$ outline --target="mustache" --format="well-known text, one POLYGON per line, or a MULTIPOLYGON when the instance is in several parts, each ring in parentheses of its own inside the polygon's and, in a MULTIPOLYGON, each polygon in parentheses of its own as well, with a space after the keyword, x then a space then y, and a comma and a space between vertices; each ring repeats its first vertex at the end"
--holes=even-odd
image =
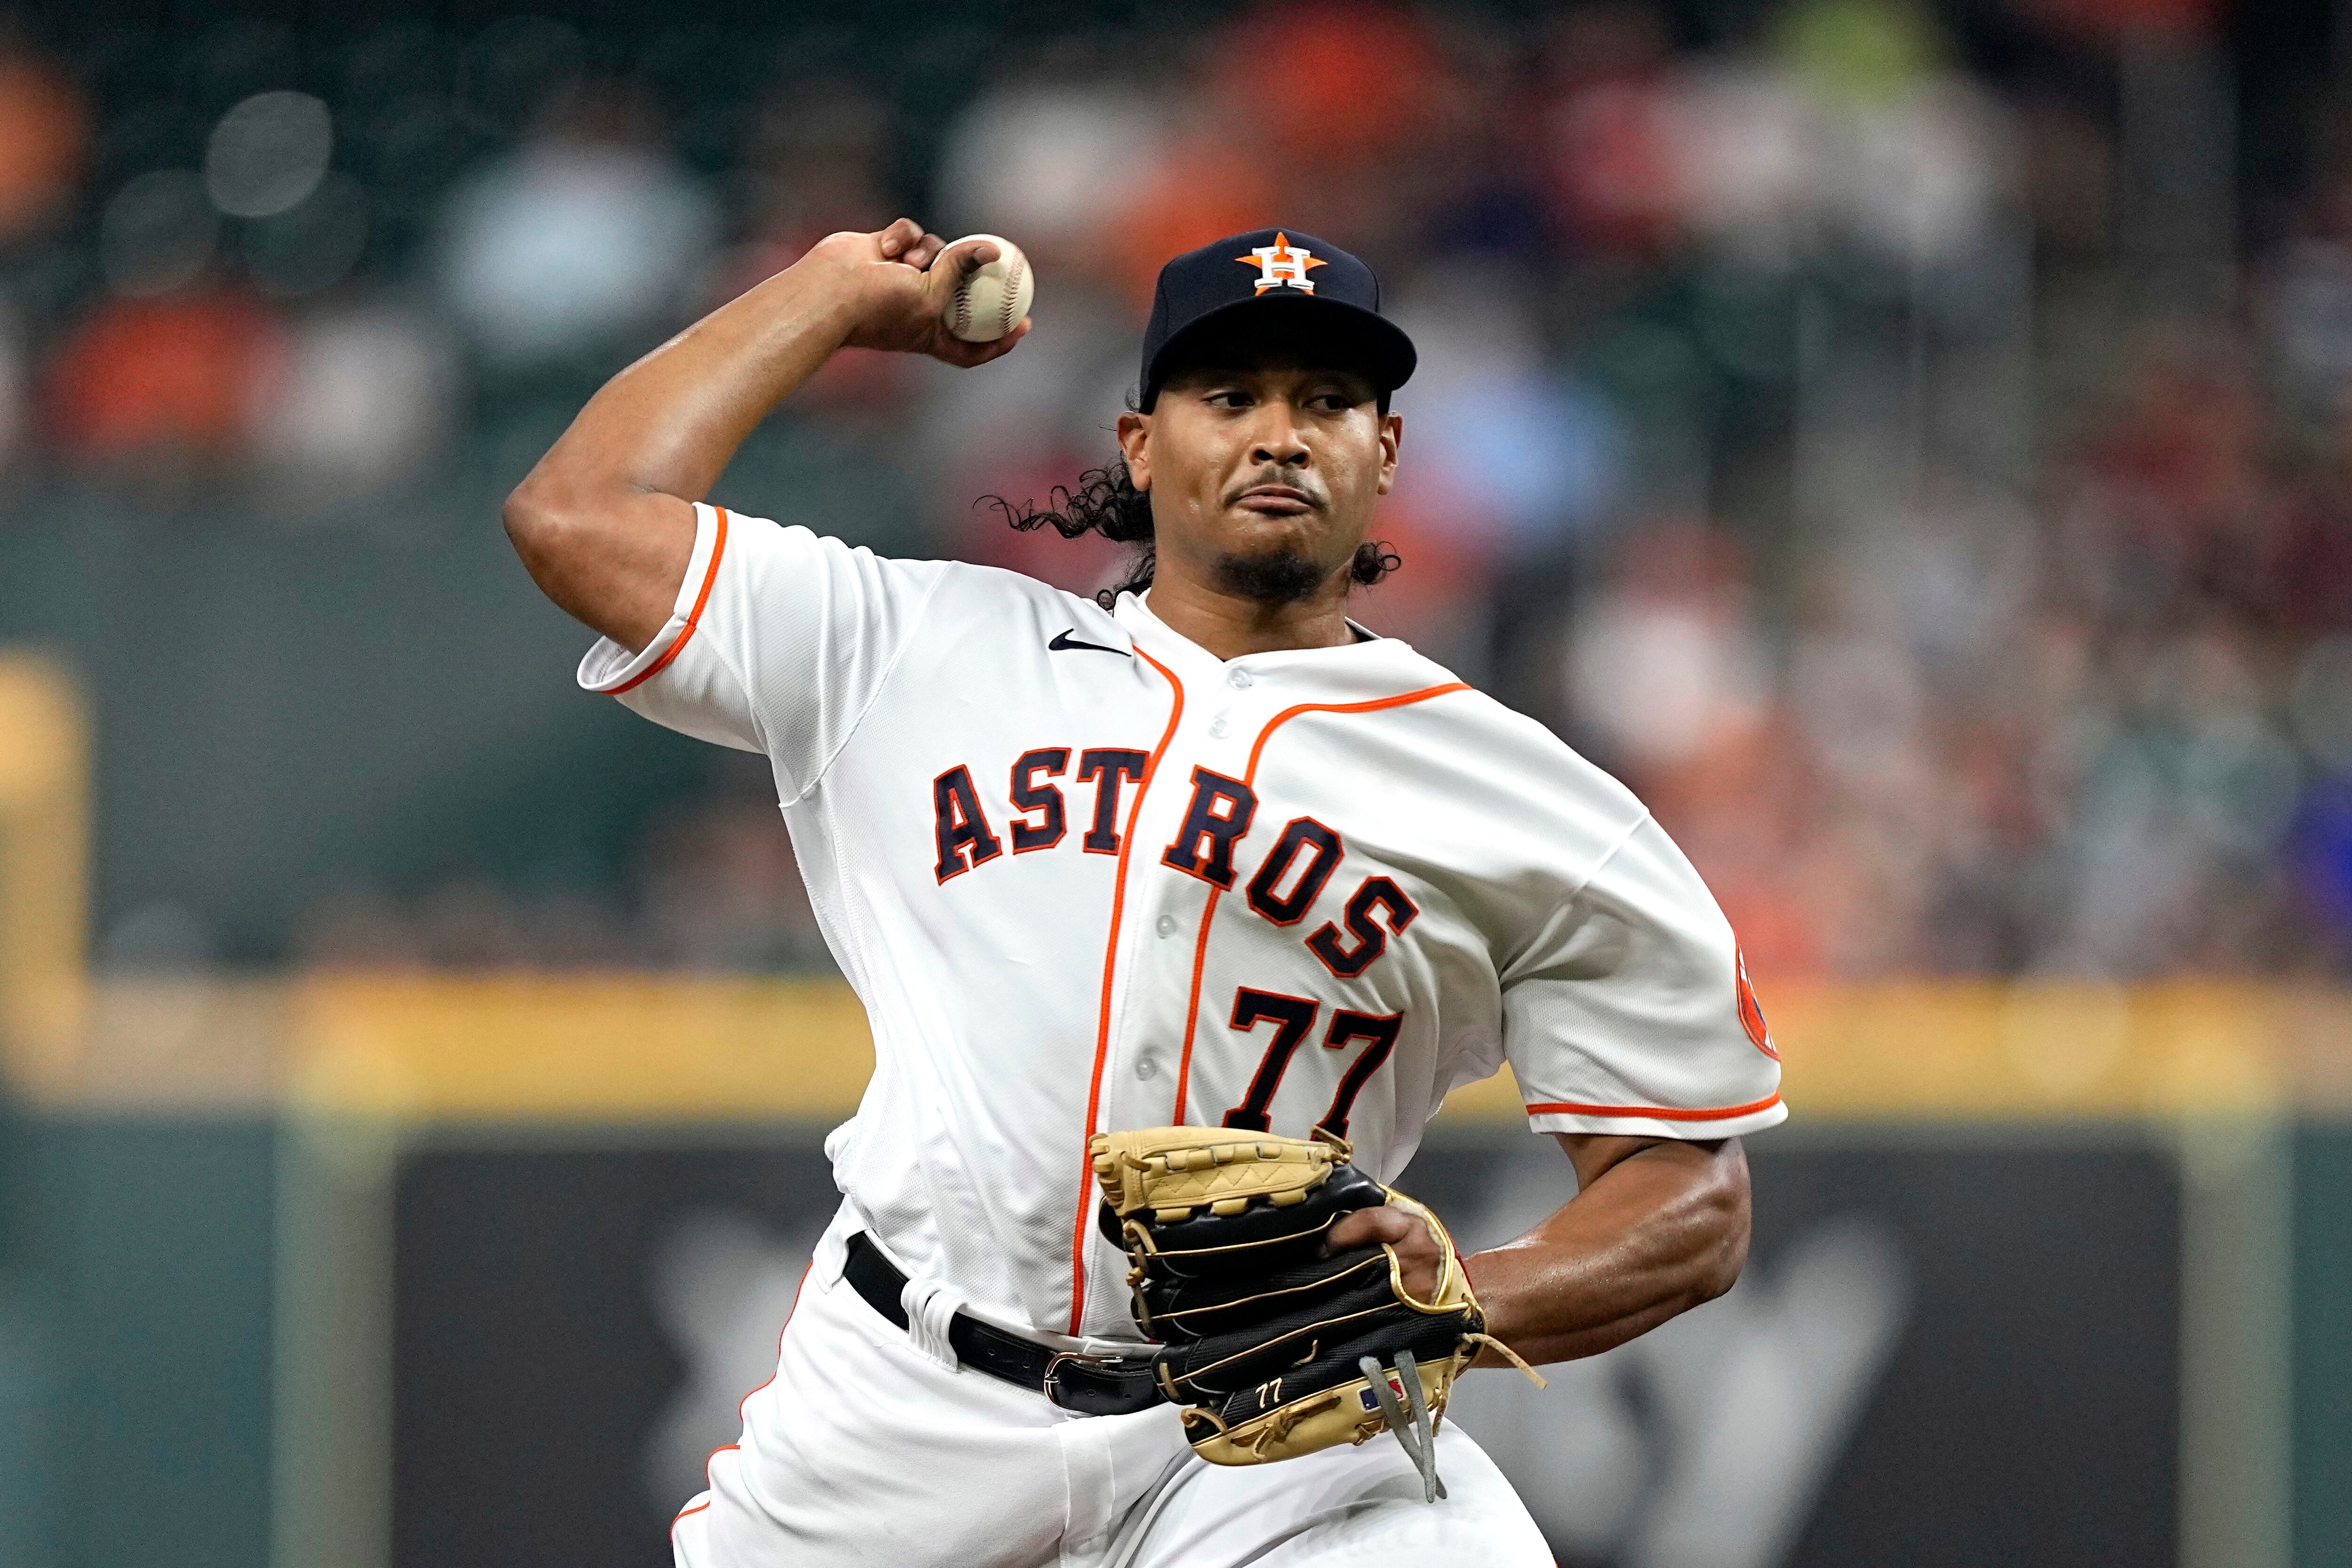
POLYGON ((1227 507, 1236 503, 1251 489, 1263 486, 1280 486, 1296 490, 1307 498, 1307 504, 1318 510, 1328 510, 1328 497, 1320 485, 1305 471, 1278 465, 1266 465, 1235 483, 1221 499, 1227 507))

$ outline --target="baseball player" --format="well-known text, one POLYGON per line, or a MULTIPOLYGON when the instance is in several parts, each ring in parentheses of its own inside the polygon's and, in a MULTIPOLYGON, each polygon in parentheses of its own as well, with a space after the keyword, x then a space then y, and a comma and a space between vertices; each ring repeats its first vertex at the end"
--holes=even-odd
POLYGON ((1781 1121, 1779 1062, 1725 921, 1695 870, 1631 794, 1542 729, 1347 616, 1349 591, 1390 564, 1369 537, 1404 434, 1390 399, 1415 362, 1362 262, 1297 228, 1242 234, 1172 259, 1162 271, 1117 463, 1049 520, 1145 545, 1128 586, 1103 605, 998 569, 881 557, 705 500, 744 435, 845 344, 919 353, 972 369, 1014 349, 1028 325, 985 345, 948 335, 941 310, 995 245, 943 241, 908 220, 834 237, 610 381, 512 495, 504 520, 523 562, 552 600, 600 634, 579 681, 677 731, 766 756, 826 941, 868 1012, 877 1061, 858 1113, 825 1142, 843 1196, 782 1336, 778 1366, 672 1531, 681 1568, 1549 1564, 1542 1537, 1493 1464, 1441 1409, 1454 1370, 1595 1354, 1728 1289, 1746 1256, 1749 1195, 1739 1137, 1781 1121), (1533 1128, 1564 1150, 1562 1208, 1516 1241, 1467 1257, 1393 1183, 1447 1092, 1509 1062, 1533 1128))

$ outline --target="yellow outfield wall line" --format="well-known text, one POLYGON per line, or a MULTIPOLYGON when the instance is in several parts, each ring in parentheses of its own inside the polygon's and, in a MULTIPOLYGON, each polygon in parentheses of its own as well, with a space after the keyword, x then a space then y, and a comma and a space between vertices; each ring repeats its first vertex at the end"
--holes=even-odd
MULTIPOLYGON (((865 1015, 846 987, 834 982, 647 978, 416 980, 339 978, 307 981, 296 990, 294 1090, 309 1104, 415 1117, 841 1117, 853 1110, 873 1065, 865 1015)), ((1791 1111, 1805 1118, 2137 1117, 2263 1110, 2321 1086, 2312 1068, 2335 1053, 2352 1058, 2352 999, 2223 984, 2175 984, 2143 988, 1963 983, 1792 990, 1773 1004, 1791 1111)), ((1455 1119, 1517 1119, 1524 1114, 1508 1072, 1452 1096, 1444 1114, 1455 1119)))
MULTIPOLYGON (((297 993, 298 1091, 306 1101, 413 1116, 840 1117, 853 1110, 872 1068, 871 1046, 862 1009, 838 983, 636 978, 585 980, 315 980, 297 993)), ((2229 985, 2168 985, 2132 991, 2095 986, 1946 984, 1804 990, 1779 998, 1774 1013, 1791 1109, 1807 1117, 2139 1116, 2263 1110, 2294 1096, 2305 1058, 2352 1050, 2352 1002, 2229 985)), ((1522 1116, 1516 1088, 1507 1075, 1455 1093, 1445 1114, 1471 1119, 1522 1116)))
MULTIPOLYGON (((79 1049, 15 1058, 16 1078, 38 1101, 96 1108, 200 1110, 276 1106, 411 1120, 689 1121, 841 1118, 853 1110, 873 1066, 866 1019, 853 994, 837 981, 631 975, 467 975, 327 973, 285 982, 109 982, 97 987, 79 1049)), ((1906 984, 1786 989, 1769 1000, 1792 1113, 1801 1120, 2138 1118, 2256 1113, 2294 1107, 2326 1114, 2352 1114, 2352 994, 2226 984, 2179 984, 2128 989, 2081 984, 1906 984)), ((1522 1111, 1508 1074, 1453 1095, 1444 1116, 1460 1121, 1517 1120, 1522 1111)))
POLYGON ((855 1109, 874 1065, 864 1009, 847 986, 834 980, 615 977, 323 978, 296 986, 288 1090, 306 1107, 420 1118, 509 1117, 697 1119, 845 1116, 855 1109))

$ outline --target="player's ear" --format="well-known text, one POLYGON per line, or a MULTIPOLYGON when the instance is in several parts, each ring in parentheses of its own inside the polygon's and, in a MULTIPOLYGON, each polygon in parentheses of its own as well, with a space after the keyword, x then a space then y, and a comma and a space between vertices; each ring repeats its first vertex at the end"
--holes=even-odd
POLYGON ((1382 416, 1380 440, 1381 456, 1380 475, 1376 493, 1384 495, 1390 492, 1395 477, 1402 440, 1402 415, 1392 412, 1382 416))
POLYGON ((1117 437, 1130 480, 1138 491, 1148 491, 1150 487, 1150 470, 1149 454, 1150 415, 1129 410, 1120 414, 1116 427, 1117 437))

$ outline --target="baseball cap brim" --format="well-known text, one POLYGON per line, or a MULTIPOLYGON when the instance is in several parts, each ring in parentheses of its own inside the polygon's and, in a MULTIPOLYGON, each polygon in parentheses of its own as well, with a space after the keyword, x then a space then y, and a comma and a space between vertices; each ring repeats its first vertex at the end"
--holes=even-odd
POLYGON ((1223 304, 1202 314, 1169 338, 1153 358, 1141 405, 1149 411, 1161 387, 1175 372, 1225 362, 1238 363, 1275 354, 1296 354, 1306 362, 1361 374, 1383 395, 1405 384, 1417 365, 1417 353, 1407 333, 1378 312, 1344 301, 1283 289, 1223 304))

